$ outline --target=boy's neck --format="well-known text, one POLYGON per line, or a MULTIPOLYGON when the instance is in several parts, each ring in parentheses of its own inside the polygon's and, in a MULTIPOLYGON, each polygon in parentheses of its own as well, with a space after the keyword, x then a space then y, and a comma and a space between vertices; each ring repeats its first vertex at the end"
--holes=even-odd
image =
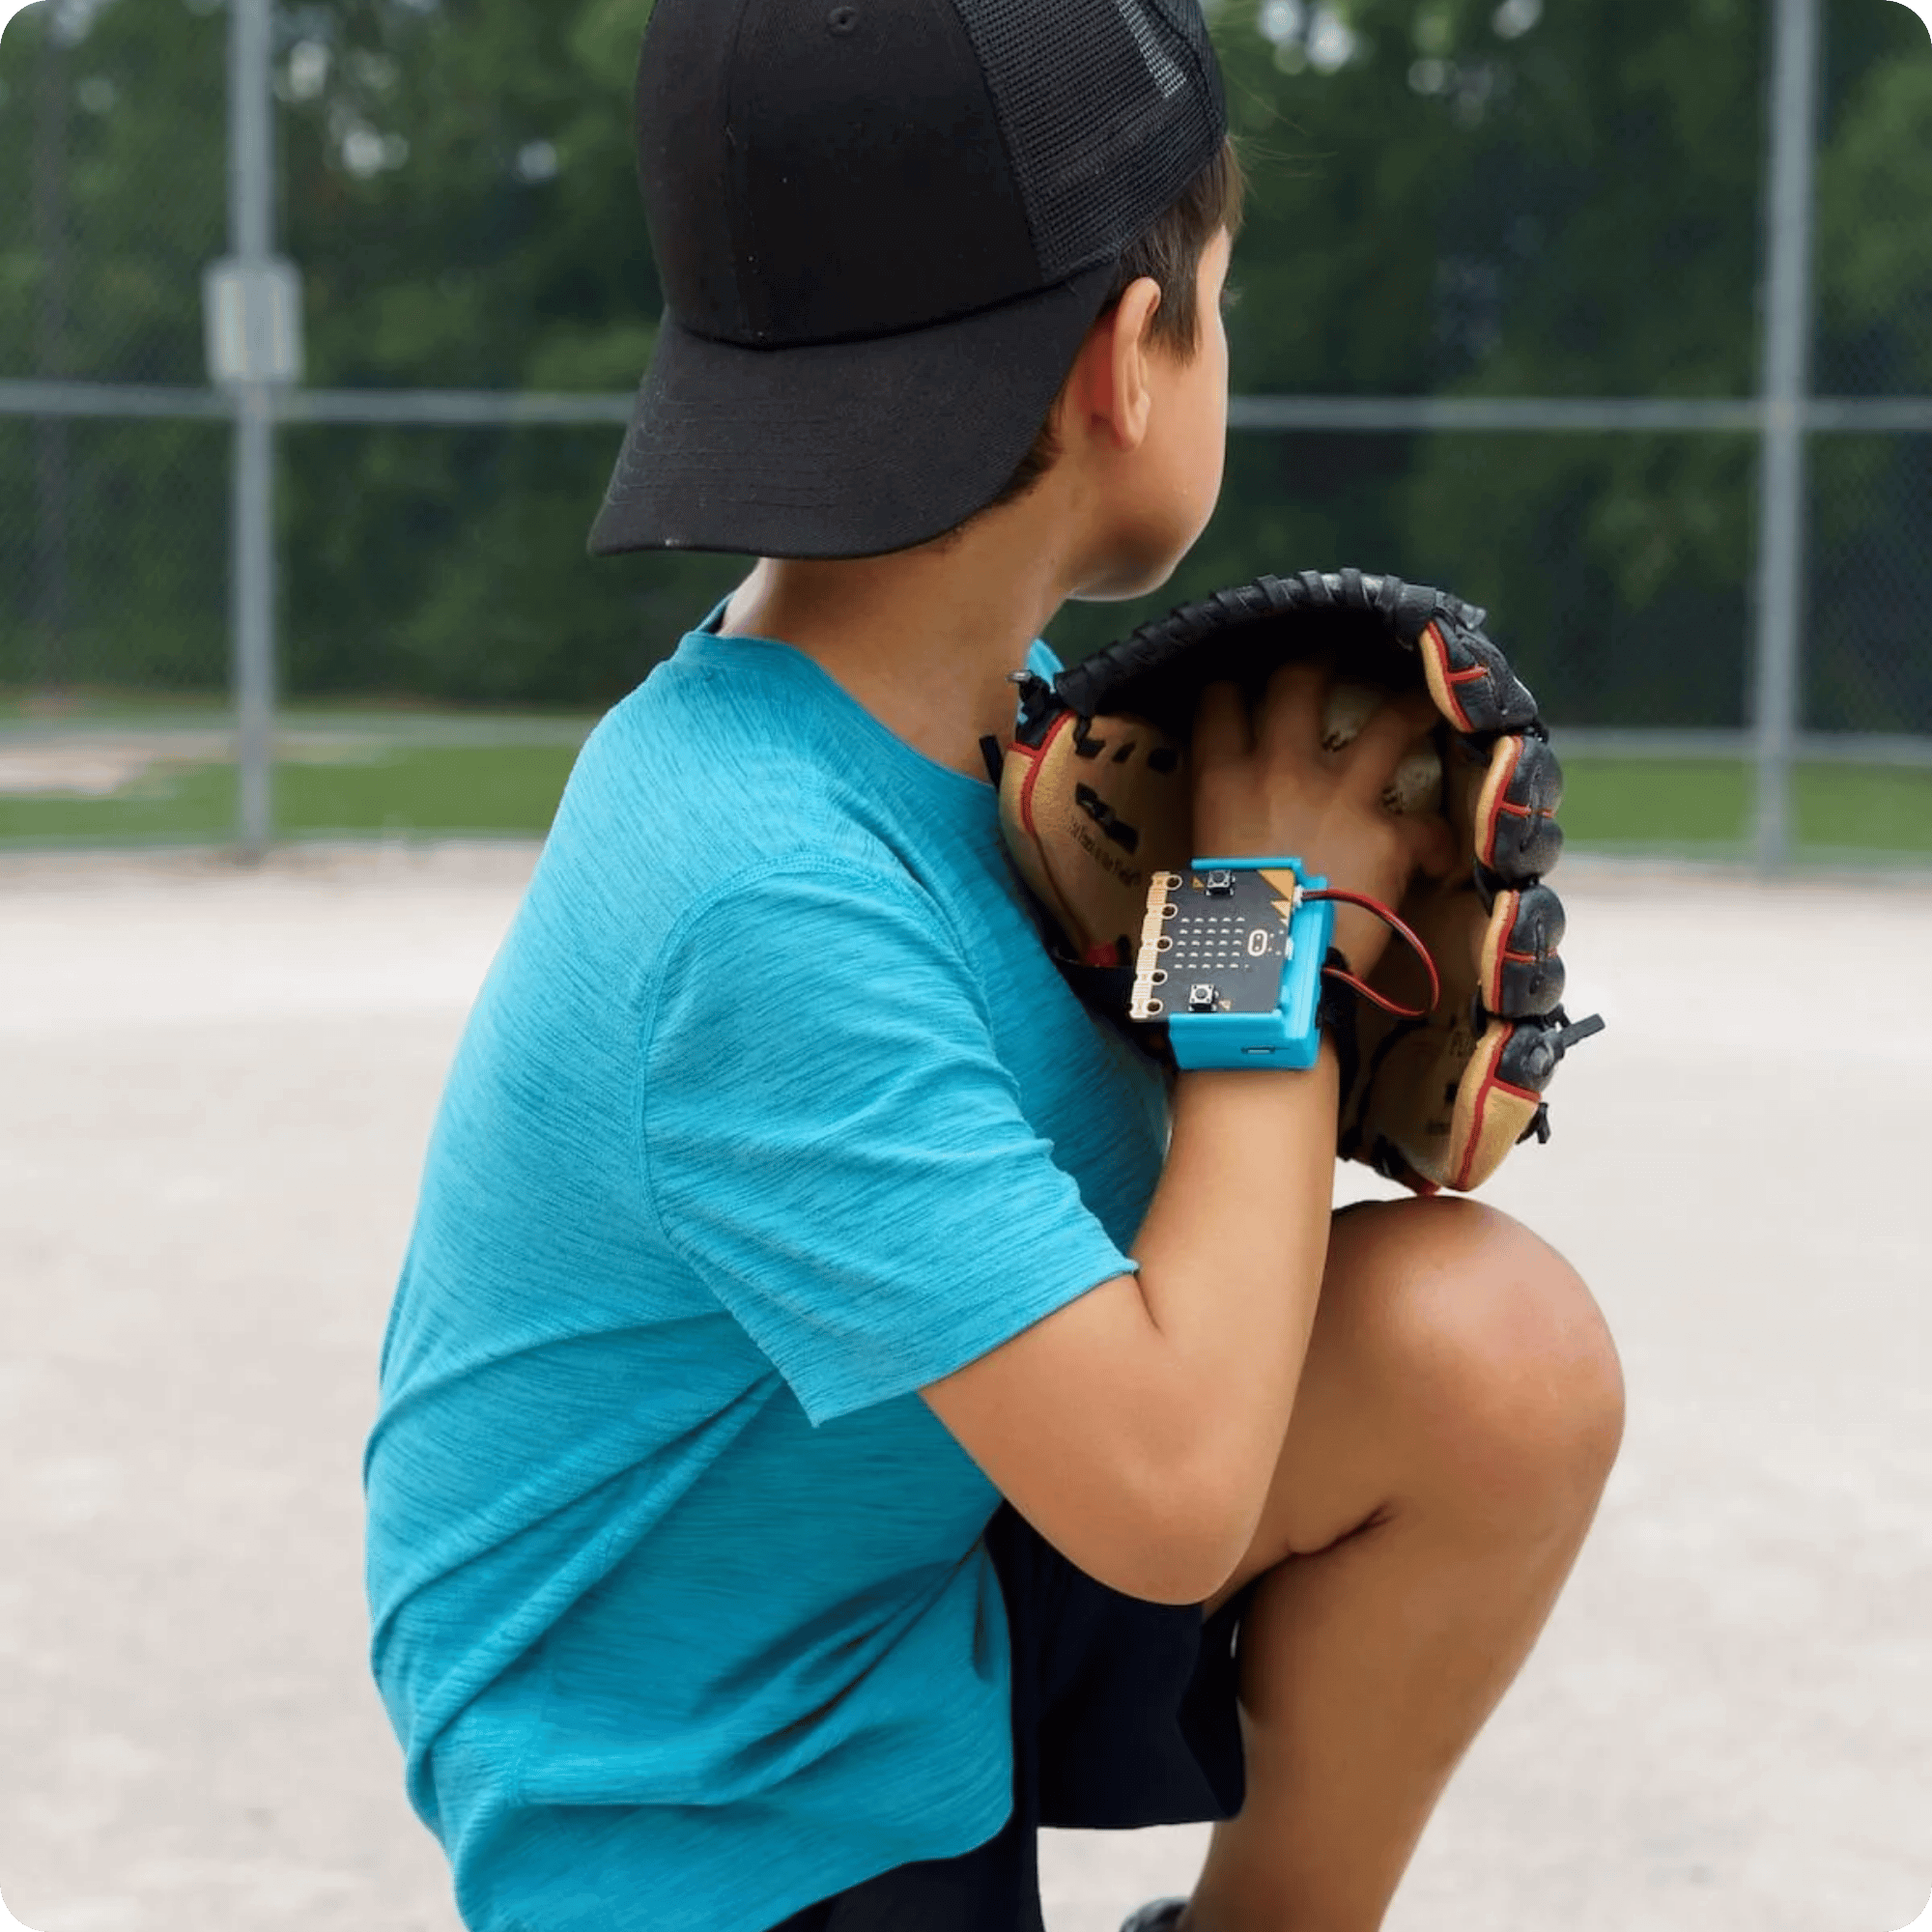
POLYGON ((874 559, 762 561, 726 606, 722 634, 769 638, 800 649, 902 740, 940 765, 980 778, 984 738, 1009 742, 1016 707, 1009 680, 1056 611, 1072 595, 1113 600, 1148 595, 1164 583, 1207 525, 1221 483, 1227 403, 1227 344, 1218 310, 1232 241, 1224 228, 1203 254, 1196 277, 1197 352, 1187 355, 1154 340, 1161 287, 1150 277, 1136 279, 1090 329, 1050 416, 1057 455, 1030 490, 977 516, 948 537, 874 559))
POLYGON ((949 539, 881 558, 818 562, 763 560, 730 599, 721 628, 723 636, 753 636, 786 643, 811 659, 900 739, 942 766, 984 780, 983 737, 1010 741, 1016 699, 1009 680, 1065 596, 1055 555, 1038 545, 1015 544, 1007 519, 973 525, 949 539))

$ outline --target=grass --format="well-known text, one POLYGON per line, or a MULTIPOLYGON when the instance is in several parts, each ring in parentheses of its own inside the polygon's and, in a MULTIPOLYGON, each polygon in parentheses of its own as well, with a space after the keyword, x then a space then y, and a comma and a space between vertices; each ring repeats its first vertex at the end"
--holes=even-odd
MULTIPOLYGON (((547 829, 577 753, 574 743, 380 745, 348 758, 291 760, 276 768, 275 808, 279 835, 290 839, 330 834, 539 836, 547 829)), ((1749 768, 1737 761, 1577 758, 1566 762, 1565 832, 1575 850, 1742 852, 1748 847, 1754 785, 1749 768)), ((236 808, 234 771, 225 763, 156 767, 126 793, 103 799, 0 795, 0 842, 221 842, 232 831, 236 808)), ((1932 771, 1822 765, 1800 768, 1796 785, 1797 835, 1802 847, 1932 859, 1932 771)))
MULTIPOLYGON (((1565 761, 1565 800, 1561 815, 1568 842, 1577 849, 1655 849, 1698 846, 1742 848, 1750 844, 1756 780, 1750 767, 1739 761, 1578 758, 1565 761)), ((1796 840, 1804 848, 1932 858, 1932 770, 1818 764, 1799 767, 1793 783, 1796 840)))
MULTIPOLYGON (((287 838, 327 834, 539 836, 547 830, 578 751, 570 744, 412 747, 352 762, 282 762, 273 777, 277 832, 287 838)), ((157 768, 127 793, 106 799, 0 796, 0 842, 126 842, 222 840, 233 831, 237 810, 235 770, 229 763, 157 768)))

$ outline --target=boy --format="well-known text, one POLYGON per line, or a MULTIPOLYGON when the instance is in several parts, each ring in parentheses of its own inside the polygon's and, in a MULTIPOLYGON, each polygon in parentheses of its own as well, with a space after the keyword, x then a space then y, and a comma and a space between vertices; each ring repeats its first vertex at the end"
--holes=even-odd
MULTIPOLYGON (((1135 1914, 1148 1932, 1371 1932, 1456 1761, 1526 1654, 1585 1533, 1621 1431, 1618 1365, 1587 1290, 1533 1236, 1469 1202, 1403 1202, 1330 1216, 1338 1085, 1332 1047, 1308 1073, 1183 1073, 1173 1089, 1059 981, 1002 851, 980 741, 1011 734, 1010 672, 1066 597, 1129 598, 1159 585, 1205 526, 1220 486, 1228 364, 1218 307, 1239 202, 1217 71, 1193 0, 658 0, 639 72, 639 159, 668 314, 592 548, 733 549, 765 560, 592 737, 453 1068, 383 1357, 383 1406, 367 1456, 375 1669, 407 1755, 411 1798, 450 1853, 464 1922, 484 1932, 1040 1932, 1036 1829, 1218 1821, 1196 1893, 1135 1914)), ((1440 851, 1375 801, 1429 714, 1393 704, 1342 754, 1320 750, 1318 680, 1291 673, 1251 718, 1229 689, 1209 695, 1195 741, 1198 838, 1218 851, 1289 851, 1386 904, 1440 851)), ((1337 940, 1365 972, 1383 933, 1351 913, 1337 940)))

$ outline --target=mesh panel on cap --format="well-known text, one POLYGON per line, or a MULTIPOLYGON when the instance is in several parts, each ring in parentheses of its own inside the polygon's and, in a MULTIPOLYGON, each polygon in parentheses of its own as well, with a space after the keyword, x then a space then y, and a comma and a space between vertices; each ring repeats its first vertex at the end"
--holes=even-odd
POLYGON ((1043 277, 1052 282, 1114 256, 1163 213, 1218 147, 1227 126, 1218 67, 1194 0, 953 0, 983 66, 1033 227, 1043 277))
POLYGON ((1171 99, 1184 90, 1187 84, 1187 75, 1167 49, 1144 8, 1134 0, 1115 0, 1141 55, 1164 99, 1171 99))

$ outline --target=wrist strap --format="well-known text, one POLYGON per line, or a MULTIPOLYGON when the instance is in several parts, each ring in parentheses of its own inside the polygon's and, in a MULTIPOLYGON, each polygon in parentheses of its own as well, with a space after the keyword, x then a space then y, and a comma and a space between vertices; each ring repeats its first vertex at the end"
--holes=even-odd
POLYGON ((1358 999, 1353 975, 1346 956, 1338 948, 1330 946, 1325 957, 1322 972, 1322 987, 1316 1012, 1318 1025, 1335 1038, 1338 1044, 1352 1052, 1355 1012, 1358 999))

